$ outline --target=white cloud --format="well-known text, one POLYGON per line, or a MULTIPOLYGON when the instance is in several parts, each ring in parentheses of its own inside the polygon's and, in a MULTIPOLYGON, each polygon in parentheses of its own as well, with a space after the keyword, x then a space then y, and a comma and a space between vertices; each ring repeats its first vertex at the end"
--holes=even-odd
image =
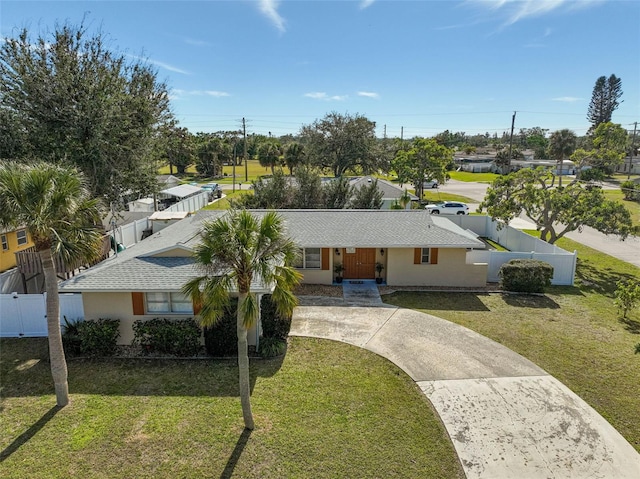
POLYGON ((362 0, 359 7, 362 11, 372 5, 375 1, 376 0, 362 0))
POLYGON ((359 96, 377 99, 378 97, 379 99, 379 94, 374 92, 360 91, 358 91, 357 94, 359 96))
POLYGON ((277 9, 280 2, 277 0, 259 0, 259 9, 272 23, 281 33, 285 33, 285 21, 283 17, 278 13, 277 9))
POLYGON ((565 97, 560 97, 552 98, 552 101, 563 102, 569 102, 567 103, 575 102, 583 100, 583 99, 578 97, 564 96, 565 97))
POLYGON ((326 101, 343 101, 347 99, 349 95, 336 95, 330 96, 325 92, 310 92, 303 95, 309 98, 326 101))
POLYGON ((191 73, 187 71, 174 66, 167 63, 151 59, 138 56, 137 55, 127 54, 128 57, 144 62, 147 62, 151 64, 170 71, 186 75, 190 75, 191 73))
POLYGON ((216 98, 227 97, 232 96, 228 92, 213 90, 191 90, 173 89, 170 93, 170 99, 177 99, 182 98, 188 96, 211 96, 216 98))
POLYGON ((211 90, 206 90, 208 91, 203 92, 207 95, 215 97, 229 97, 230 95, 228 92, 211 90))
POLYGON ((326 99, 328 98, 326 93, 324 92, 311 92, 309 93, 305 93, 304 96, 307 97, 315 99, 326 99))
POLYGON ((487 8, 493 12, 501 12, 505 18, 503 25, 508 26, 526 18, 541 16, 556 10, 560 11, 572 10, 586 8, 602 3, 605 0, 467 0, 467 3, 474 4, 487 8))

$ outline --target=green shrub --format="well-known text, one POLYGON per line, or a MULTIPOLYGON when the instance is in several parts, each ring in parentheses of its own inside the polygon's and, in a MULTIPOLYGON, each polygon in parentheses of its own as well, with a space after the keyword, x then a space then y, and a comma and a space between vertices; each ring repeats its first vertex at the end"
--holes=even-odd
POLYGON ((64 329, 62 333, 62 340, 65 354, 72 356, 81 355, 81 340, 78 325, 82 322, 81 320, 69 321, 64 315, 64 329))
POLYGON ((193 318, 181 319, 156 318, 151 320, 141 320, 135 321, 133 325, 134 337, 133 344, 140 346, 145 353, 154 353, 167 354, 179 356, 192 356, 197 355, 200 349, 200 342, 201 330, 193 318))
POLYGON ((271 295, 263 295, 260 303, 262 326, 262 335, 266 338, 277 338, 285 340, 290 332, 292 316, 282 317, 277 311, 271 295))
POLYGON ((120 335, 119 330, 119 320, 111 319, 102 319, 70 322, 65 318, 65 330, 63 334, 63 343, 66 352, 72 355, 109 356, 115 353, 117 346, 117 340, 120 335))
POLYGON ((499 272, 501 288, 507 291, 534 293, 543 293, 545 288, 551 284, 551 279, 553 275, 553 266, 543 261, 528 259, 514 259, 502 265, 499 272))
POLYGON ((259 345, 259 353, 261 357, 266 359, 275 357, 280 356, 285 353, 286 347, 286 341, 282 339, 273 337, 261 337, 259 345))
POLYGON ((636 307, 640 301, 640 283, 635 283, 632 281, 626 283, 621 281, 617 283, 617 288, 615 292, 615 298, 614 303, 618 308, 619 313, 622 315, 622 318, 626 319, 628 313, 636 307))
POLYGON ((640 201, 640 184, 636 183, 633 181, 628 180, 621 183, 620 187, 623 193, 625 200, 636 201, 640 201))
POLYGON ((237 322, 236 318, 237 302, 237 298, 231 298, 230 304, 218 322, 214 326, 205 328, 204 332, 205 348, 208 354, 212 356, 237 356, 237 322))

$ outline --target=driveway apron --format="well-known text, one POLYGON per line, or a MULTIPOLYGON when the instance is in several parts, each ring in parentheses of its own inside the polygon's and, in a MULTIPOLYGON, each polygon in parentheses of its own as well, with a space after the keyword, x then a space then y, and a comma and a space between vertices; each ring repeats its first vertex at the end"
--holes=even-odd
POLYGON ((466 328, 428 314, 384 305, 370 306, 358 296, 352 303, 346 292, 344 298, 300 297, 301 305, 294 311, 291 335, 323 338, 341 341, 366 349, 385 357, 401 368, 414 380, 436 409, 453 443, 467 477, 480 479, 517 478, 595 478, 640 479, 640 455, 604 418, 564 385, 530 361, 507 348, 466 328))

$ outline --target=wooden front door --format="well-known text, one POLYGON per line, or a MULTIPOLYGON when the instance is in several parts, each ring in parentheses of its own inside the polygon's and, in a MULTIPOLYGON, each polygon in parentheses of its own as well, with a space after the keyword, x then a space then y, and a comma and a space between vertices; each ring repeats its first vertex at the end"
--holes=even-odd
POLYGON ((344 270, 343 275, 345 279, 375 279, 375 268, 376 248, 356 248, 354 253, 349 253, 347 249, 342 250, 344 270))

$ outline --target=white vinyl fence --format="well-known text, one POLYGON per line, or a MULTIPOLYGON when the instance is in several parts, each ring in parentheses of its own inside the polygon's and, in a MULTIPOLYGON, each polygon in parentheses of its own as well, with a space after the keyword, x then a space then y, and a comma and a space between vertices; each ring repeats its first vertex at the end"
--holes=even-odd
POLYGON ((164 211, 173 211, 177 212, 182 211, 193 212, 203 208, 208 205, 209 191, 204 191, 194 196, 189 197, 179 202, 174 204, 164 211))
MULTIPOLYGON (((115 236, 117 243, 124 245, 125 247, 129 247, 141 241, 142 237, 143 231, 151 228, 150 222, 148 217, 116 227, 115 236)), ((113 231, 108 232, 113 236, 113 231)))
MULTIPOLYGON (((151 228, 151 223, 148 217, 116 227, 115 236, 117 243, 123 245, 127 248, 134 245, 142 240, 143 231, 151 228)), ((187 198, 169 207, 164 211, 182 211, 193 212, 202 208, 208 204, 208 197, 209 193, 203 190, 203 193, 187 198)), ((113 230, 108 233, 113 236, 113 230)))
POLYGON ((557 285, 573 285, 577 260, 577 251, 572 253, 550 244, 509 226, 504 226, 498 230, 498 222, 491 220, 489 216, 462 215, 447 217, 461 227, 470 230, 479 236, 487 238, 499 244, 510 251, 471 250, 467 254, 466 263, 488 263, 488 269, 487 282, 499 282, 498 274, 501 266, 512 259, 534 259, 544 261, 552 265, 554 269, 552 284, 557 285))
MULTIPOLYGON (((42 294, 0 294, 0 337, 47 337, 46 293, 42 294)), ((81 294, 60 293, 60 323, 64 326, 64 316, 70 321, 85 319, 81 294)))

